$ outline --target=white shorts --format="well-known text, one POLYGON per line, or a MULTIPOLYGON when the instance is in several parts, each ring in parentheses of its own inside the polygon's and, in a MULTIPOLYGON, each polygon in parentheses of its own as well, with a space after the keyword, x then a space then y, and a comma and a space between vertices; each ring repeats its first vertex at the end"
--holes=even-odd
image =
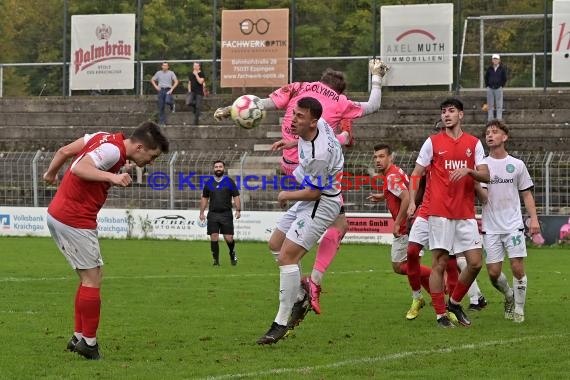
POLYGON ((104 264, 101 254, 97 234, 97 230, 74 228, 60 222, 48 214, 46 220, 50 233, 56 244, 68 262, 74 270, 79 269, 90 269, 102 266, 104 264))
POLYGON ((416 217, 410 231, 409 236, 409 242, 416 243, 425 247, 429 247, 429 224, 427 220, 422 217, 416 217))
POLYGON ((429 243, 430 249, 441 249, 453 254, 461 253, 469 250, 482 248, 481 237, 478 228, 476 219, 453 220, 437 216, 430 216, 428 220, 429 224, 429 243))
POLYGON ((519 231, 508 234, 483 234, 483 244, 486 254, 486 263, 488 264, 502 262, 505 256, 505 251, 507 252, 508 258, 527 257, 527 252, 524 231, 519 231))
POLYGON ((340 196, 330 197, 322 196, 318 201, 298 201, 290 208, 278 223, 277 228, 286 234, 286 238, 303 247, 308 251, 315 245, 327 229, 336 219, 339 215, 340 211, 342 198, 340 196))
POLYGON ((395 263, 399 263, 407 261, 408 234, 403 236, 395 237, 393 240, 391 248, 391 261, 395 263))

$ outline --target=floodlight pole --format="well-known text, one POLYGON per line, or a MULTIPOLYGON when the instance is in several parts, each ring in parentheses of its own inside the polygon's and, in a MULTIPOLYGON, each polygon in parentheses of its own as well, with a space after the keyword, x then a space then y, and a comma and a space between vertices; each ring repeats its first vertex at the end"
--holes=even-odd
POLYGON ((217 0, 213 0, 213 4, 212 15, 213 13, 212 34, 213 38, 212 39, 213 42, 212 47, 212 82, 211 80, 212 88, 212 94, 216 94, 217 72, 216 64, 217 60, 217 36, 216 32, 217 14, 217 0))
POLYGON ((67 53, 67 34, 68 4, 68 0, 64 0, 63 7, 63 25, 62 60, 63 63, 62 68, 62 95, 65 97, 67 94, 67 69, 66 65, 67 53))
POLYGON ((135 54, 136 58, 135 71, 135 95, 138 94, 142 97, 142 85, 143 87, 142 81, 138 79, 143 77, 143 69, 140 63, 140 45, 141 35, 142 13, 142 0, 137 0, 136 21, 136 29, 135 54))
POLYGON ((548 40, 547 36, 548 30, 548 0, 544 0, 544 33, 542 33, 544 39, 543 44, 544 55, 543 75, 542 74, 543 80, 543 91, 546 92, 547 82, 546 77, 547 73, 548 55, 548 40))
POLYGON ((456 41, 457 39, 456 56, 456 94, 458 95, 460 91, 460 62, 461 58, 460 54, 461 44, 460 40, 461 32, 461 0, 457 0, 457 36, 456 41))

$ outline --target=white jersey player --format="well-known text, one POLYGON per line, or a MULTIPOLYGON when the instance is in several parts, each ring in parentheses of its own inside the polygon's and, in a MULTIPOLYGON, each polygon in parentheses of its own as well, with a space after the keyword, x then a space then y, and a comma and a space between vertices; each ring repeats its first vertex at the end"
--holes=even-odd
POLYGON ((278 261, 280 273, 279 310, 269 330, 257 340, 257 344, 270 344, 275 343, 287 335, 288 331, 295 326, 289 324, 294 304, 304 299, 308 302, 308 295, 301 285, 300 260, 315 244, 339 215, 342 203, 339 179, 343 169, 344 159, 340 145, 334 135, 333 131, 321 117, 323 108, 317 99, 308 96, 299 100, 293 112, 292 131, 299 136, 298 151, 299 166, 292 173, 302 189, 291 191, 281 191, 278 196, 278 200, 283 209, 288 201, 296 201, 280 221, 270 240, 270 247, 279 247, 278 261))
POLYGON ((527 211, 530 216, 530 231, 532 235, 540 233, 540 229, 534 199, 531 191, 534 186, 524 162, 509 155, 505 148, 505 143, 508 139, 508 128, 499 119, 488 122, 485 133, 486 142, 491 152, 485 160, 488 166, 490 174, 490 182, 477 189, 478 194, 483 202, 482 216, 483 238, 483 244, 487 254, 486 261, 488 272, 492 285, 505 295, 504 313, 505 318, 520 323, 524 321, 524 312, 527 284, 527 277, 525 273, 523 260, 527 255, 526 246, 519 194, 521 194, 527 211), (506 252, 509 258, 513 277, 513 289, 510 286, 501 266, 506 252))

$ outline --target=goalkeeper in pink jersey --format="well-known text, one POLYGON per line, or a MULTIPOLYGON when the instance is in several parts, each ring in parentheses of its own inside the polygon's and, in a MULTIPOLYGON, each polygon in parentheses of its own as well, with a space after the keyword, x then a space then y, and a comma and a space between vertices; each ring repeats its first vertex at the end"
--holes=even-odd
MULTIPOLYGON (((306 97, 312 97, 318 100, 323 106, 322 118, 334 129, 343 120, 343 132, 335 136, 343 146, 351 143, 351 120, 379 111, 381 101, 381 91, 382 79, 389 69, 380 59, 372 59, 369 63, 369 68, 372 75, 372 88, 367 102, 360 102, 349 100, 343 93, 346 87, 344 73, 330 69, 325 70, 320 80, 316 82, 293 82, 275 91, 261 101, 265 110, 286 109, 282 124, 282 139, 272 145, 272 150, 279 150, 283 152, 281 167, 283 174, 291 175, 295 169, 299 165, 297 143, 299 137, 291 133, 291 126, 293 115, 293 111, 299 99, 306 97)), ((310 278, 303 282, 310 295, 310 305, 316 313, 320 314, 320 306, 319 299, 323 276, 335 256, 341 241, 348 229, 348 224, 342 207, 341 214, 327 230, 318 248, 314 266, 310 278)), ((307 310, 299 305, 304 301, 300 300, 295 306, 291 318, 292 325, 298 324, 304 317, 307 310)), ((230 117, 230 106, 218 108, 213 115, 217 121, 230 117)), ((276 254, 280 249, 270 246, 271 251, 276 254)))

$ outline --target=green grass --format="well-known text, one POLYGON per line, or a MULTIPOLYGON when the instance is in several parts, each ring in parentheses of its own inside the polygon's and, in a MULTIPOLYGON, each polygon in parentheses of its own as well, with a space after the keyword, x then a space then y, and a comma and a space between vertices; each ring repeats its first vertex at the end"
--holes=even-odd
MULTIPOLYGON (((448 330, 437 329, 432 306, 425 307, 416 321, 406 321, 404 317, 411 300, 406 278, 391 273, 388 246, 343 245, 323 284, 322 315, 309 314, 292 336, 272 346, 257 346, 254 341, 269 327, 278 309, 278 270, 264 243, 237 243, 238 267, 230 267, 226 247, 222 244, 222 267, 212 267, 208 242, 116 240, 101 240, 105 263, 102 296, 102 315, 98 338, 104 359, 96 363, 64 350, 73 328, 73 302, 78 280, 50 238, 0 238, 0 379, 67 378, 128 379, 225 379, 243 378, 260 379, 341 379, 486 378, 490 379, 567 378, 569 295, 570 250, 558 248, 530 249, 527 261, 528 290, 525 323, 520 326, 502 318, 502 296, 490 286, 485 270, 479 276, 480 285, 490 305, 480 313, 469 313, 473 321, 473 327, 448 330)), ((304 271, 309 272, 314 256, 313 251, 304 259, 304 271)))

